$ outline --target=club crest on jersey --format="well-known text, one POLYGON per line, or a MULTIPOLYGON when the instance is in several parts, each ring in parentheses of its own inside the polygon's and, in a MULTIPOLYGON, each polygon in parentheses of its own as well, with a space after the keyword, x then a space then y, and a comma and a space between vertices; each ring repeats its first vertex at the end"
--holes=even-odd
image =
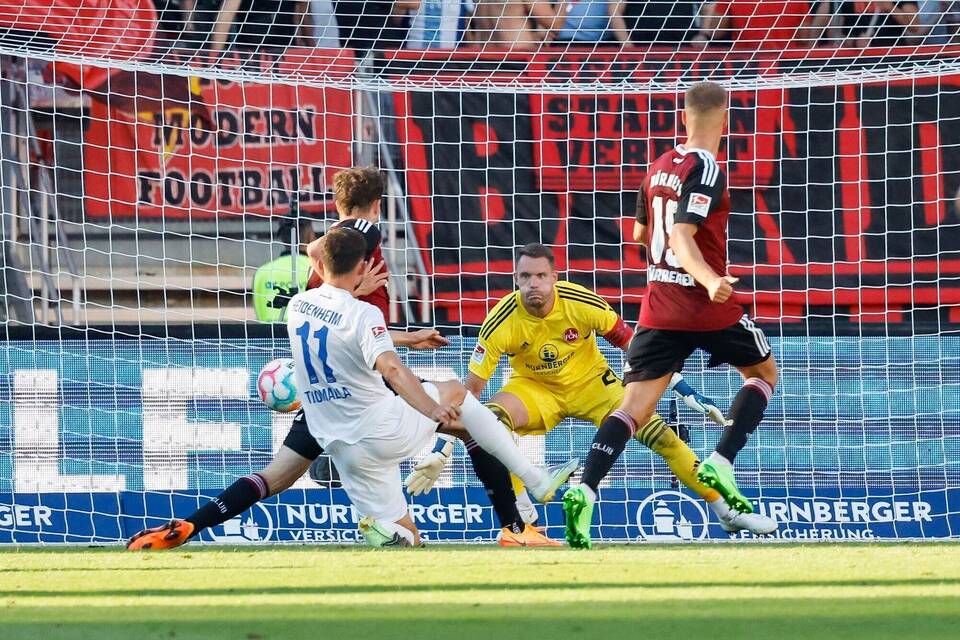
POLYGON ((576 328, 570 327, 565 330, 563 336, 564 340, 569 343, 575 342, 581 336, 576 328))
POLYGON ((698 193, 693 193, 690 197, 687 208, 687 213, 693 213, 705 218, 707 217, 712 200, 712 197, 698 193))
POLYGON ((486 351, 484 347, 479 344, 478 343, 471 357, 472 361, 478 364, 482 364, 484 360, 486 351))
POLYGON ((377 326, 372 328, 372 331, 374 338, 379 338, 387 333, 387 329, 382 326, 377 326))

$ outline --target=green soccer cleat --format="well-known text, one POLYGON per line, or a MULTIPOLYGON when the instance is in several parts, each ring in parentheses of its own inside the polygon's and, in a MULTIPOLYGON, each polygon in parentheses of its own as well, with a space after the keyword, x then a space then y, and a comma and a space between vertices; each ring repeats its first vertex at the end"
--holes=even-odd
POLYGON ((701 462, 697 474, 698 480, 705 485, 716 490, 731 508, 741 513, 753 513, 754 509, 751 503, 740 491, 736 483, 731 465, 721 464, 708 459, 701 462))
POLYGON ((592 517, 594 505, 581 487, 572 487, 565 492, 562 501, 562 505, 565 516, 565 537, 570 547, 576 549, 592 549, 591 533, 592 517))

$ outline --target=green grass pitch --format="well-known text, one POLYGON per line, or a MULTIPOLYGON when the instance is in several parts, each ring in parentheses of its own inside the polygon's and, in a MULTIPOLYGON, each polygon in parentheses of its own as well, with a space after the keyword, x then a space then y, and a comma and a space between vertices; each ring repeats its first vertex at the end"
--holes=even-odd
POLYGON ((120 549, 13 549, 0 552, 0 639, 140 640, 159 639, 266 640, 384 638, 516 639, 599 638, 614 640, 705 639, 916 639, 960 638, 960 546, 945 544, 603 546, 590 552, 441 546, 426 549, 389 551, 324 547, 187 547, 170 552, 134 554, 120 549))

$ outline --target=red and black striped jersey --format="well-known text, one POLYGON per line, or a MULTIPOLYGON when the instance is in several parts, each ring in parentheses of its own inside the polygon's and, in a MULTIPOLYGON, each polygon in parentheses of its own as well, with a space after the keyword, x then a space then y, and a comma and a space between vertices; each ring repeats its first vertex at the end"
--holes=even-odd
MULTIPOLYGON (((330 228, 351 228, 355 229, 363 234, 367 244, 366 260, 373 259, 375 265, 383 260, 381 245, 382 237, 378 225, 365 219, 349 218, 336 223, 330 228)), ((361 296, 359 299, 374 305, 381 310, 385 318, 389 318, 389 299, 387 287, 384 286, 365 296, 361 296)), ((312 289, 320 286, 323 281, 319 274, 312 272, 308 280, 307 289, 312 289)))
POLYGON ((730 202, 725 175, 710 151, 679 146, 655 159, 642 183, 638 199, 637 220, 647 226, 648 268, 648 293, 641 310, 639 324, 644 327, 663 330, 694 331, 712 331, 722 329, 736 323, 743 314, 743 308, 731 299, 721 304, 712 303, 705 288, 683 269, 668 244, 675 223, 688 223, 698 225, 694 238, 707 264, 720 276, 727 272, 727 227, 730 210, 730 202))

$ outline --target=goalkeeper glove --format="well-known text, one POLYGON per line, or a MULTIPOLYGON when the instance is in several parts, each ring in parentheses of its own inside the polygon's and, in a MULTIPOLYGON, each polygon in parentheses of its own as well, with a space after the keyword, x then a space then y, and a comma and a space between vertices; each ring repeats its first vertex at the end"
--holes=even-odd
POLYGON ((438 436, 437 442, 432 452, 423 458, 405 480, 407 491, 411 496, 417 496, 429 492, 448 462, 454 449, 455 438, 442 434, 438 436))
POLYGON ((706 416, 721 426, 727 426, 727 421, 720 410, 713 401, 694 390, 683 378, 679 373, 675 373, 672 378, 668 386, 689 408, 701 414, 706 416))

